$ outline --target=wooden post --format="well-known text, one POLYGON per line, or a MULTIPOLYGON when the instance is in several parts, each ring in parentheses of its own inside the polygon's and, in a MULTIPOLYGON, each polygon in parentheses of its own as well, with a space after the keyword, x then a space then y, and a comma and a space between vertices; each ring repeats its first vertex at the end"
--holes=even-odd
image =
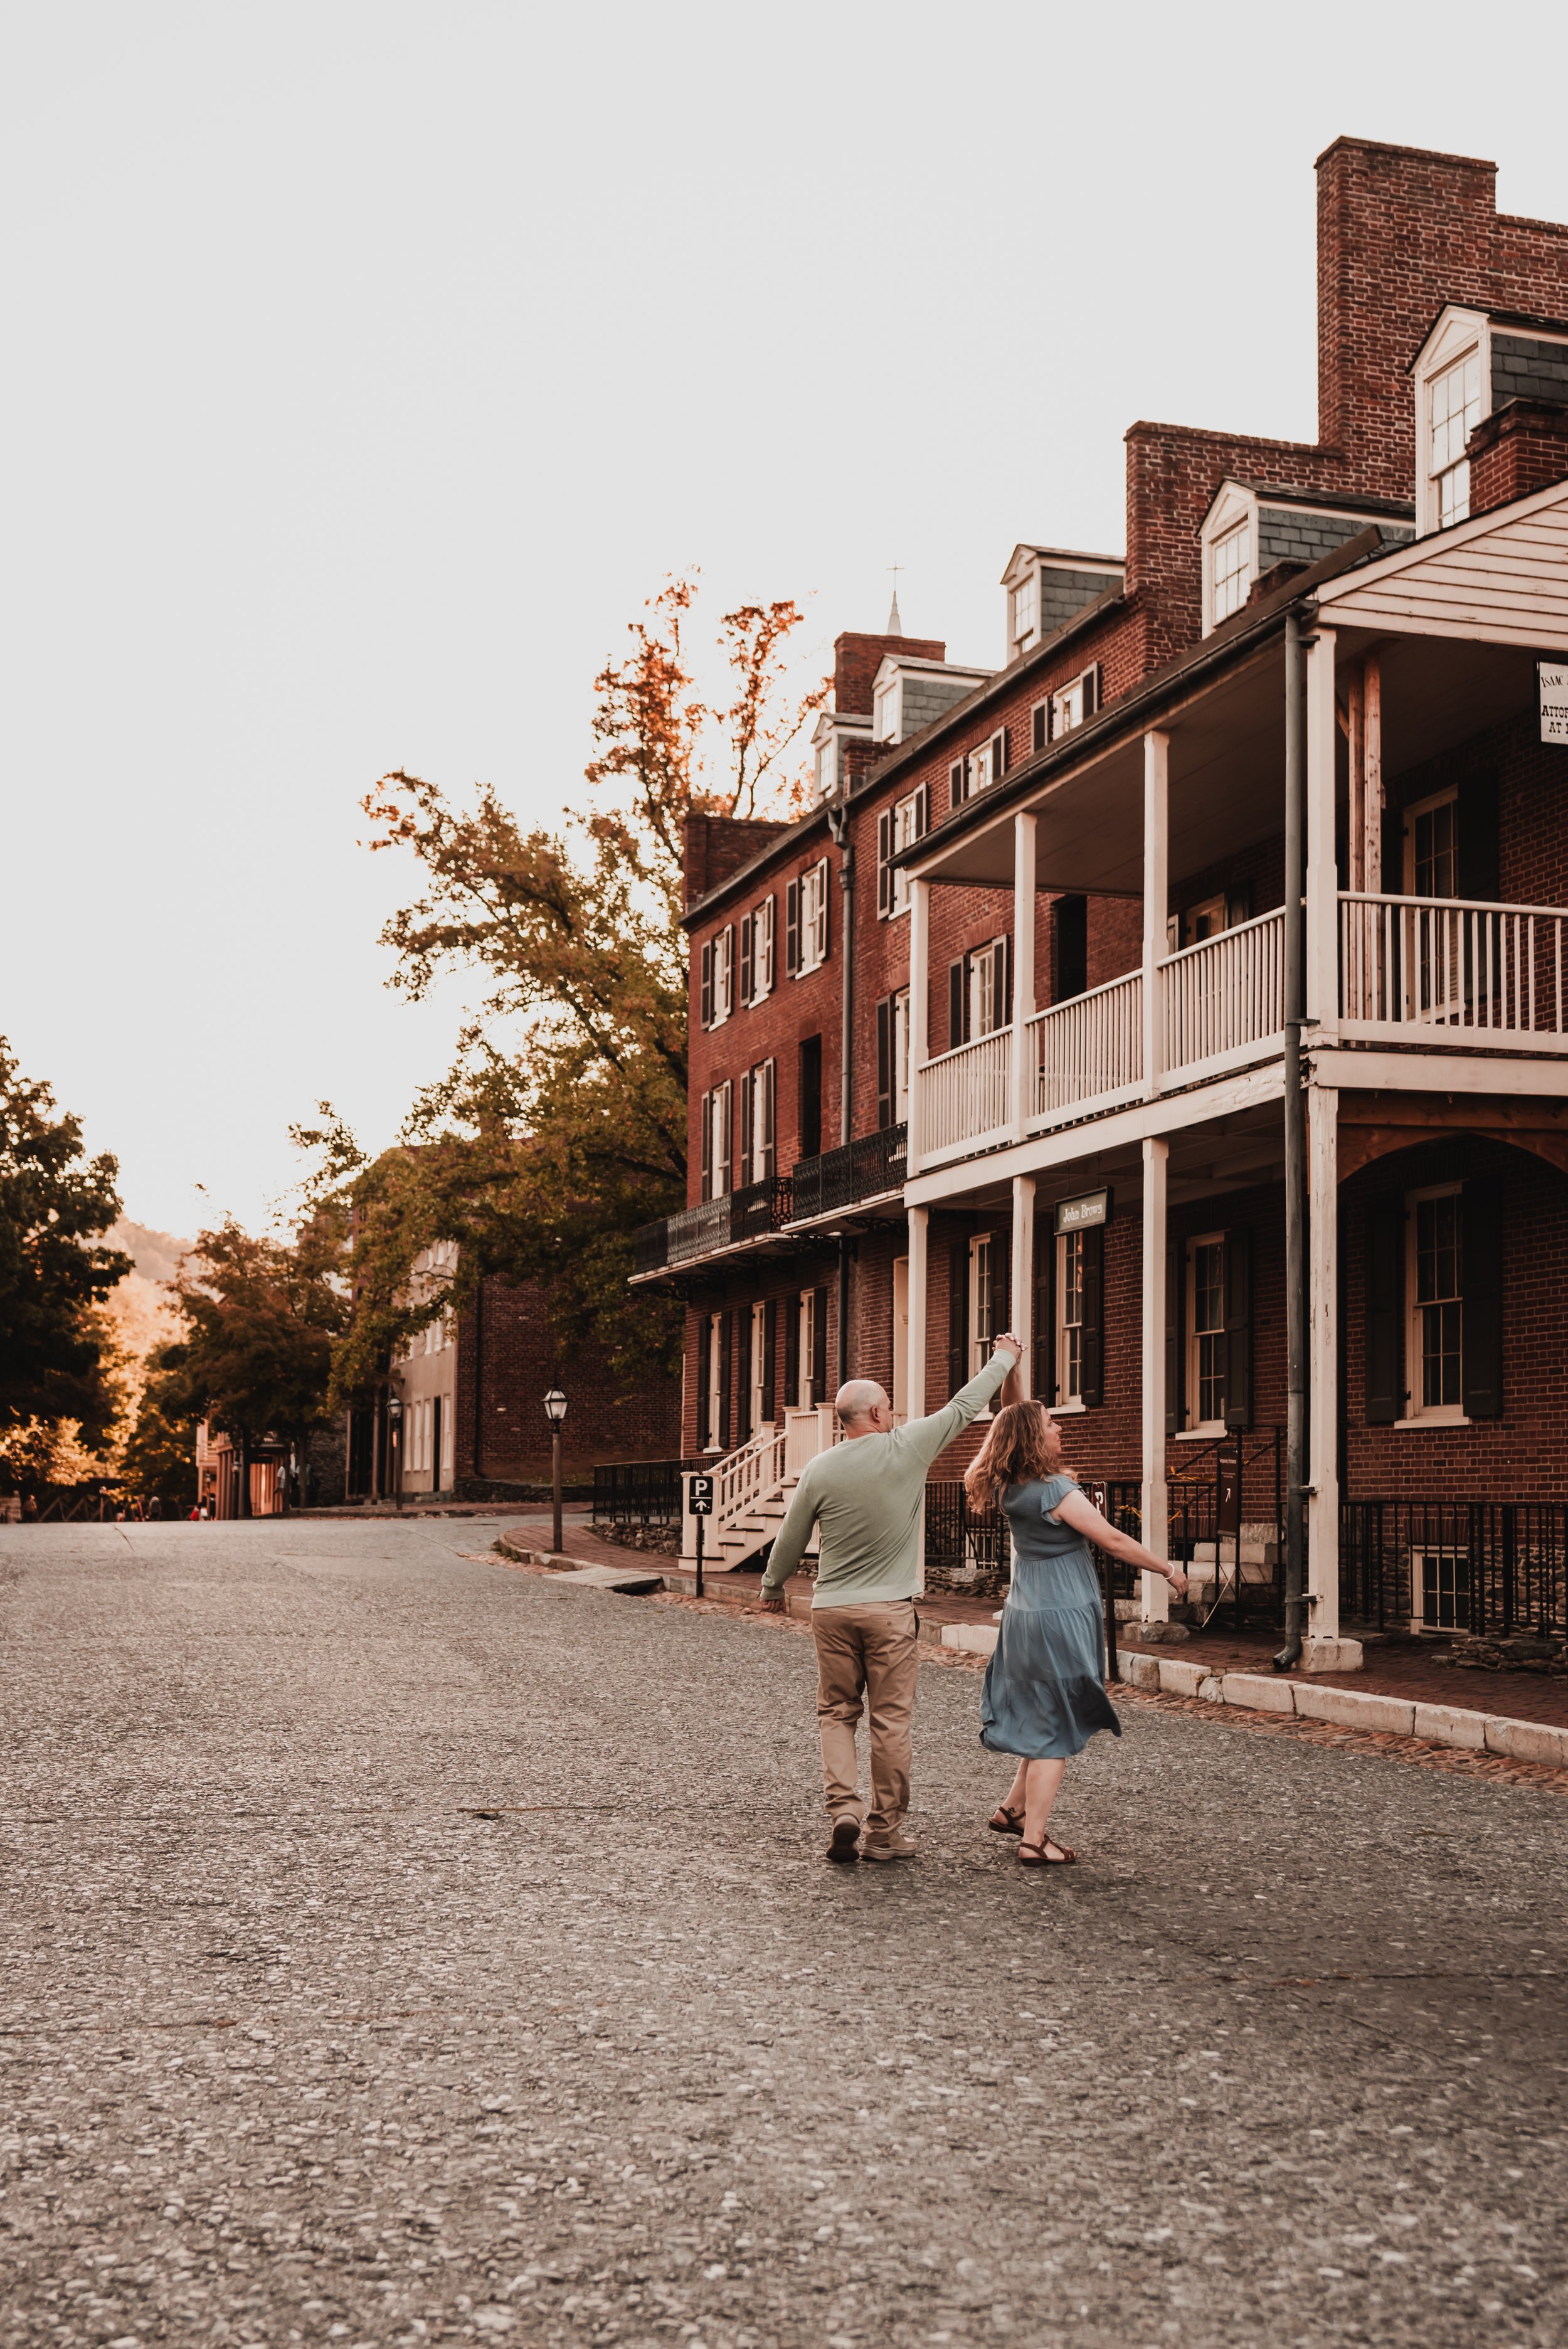
POLYGON ((1332 630, 1319 627, 1306 643, 1306 757, 1305 819, 1306 860, 1305 1020, 1315 1029, 1315 1043, 1331 1044, 1336 1041, 1339 1008, 1338 972, 1338 882, 1336 854, 1336 783, 1338 719, 1335 691, 1335 637, 1332 630))
MULTIPOLYGON (((1168 1142, 1147 1137, 1142 1143, 1141 1479, 1142 1540, 1158 1557, 1168 1558, 1168 1495, 1166 1468, 1166 1284, 1168 1142)), ((1161 1578, 1144 1571, 1140 1578, 1141 1619, 1147 1624, 1169 1619, 1170 1585, 1161 1578)))
POLYGON ((1381 743, 1380 657, 1377 652, 1367 653, 1363 667, 1363 799, 1362 887, 1371 894, 1379 894, 1383 886, 1382 850, 1384 802, 1381 743))
POLYGON ((1154 729, 1144 735, 1144 840, 1142 983, 1143 987, 1143 1076, 1146 1099, 1157 1097, 1162 1071, 1163 1020, 1157 967, 1167 952, 1169 840, 1168 771, 1169 735, 1154 729))
POLYGON ((1348 811, 1347 833, 1348 851, 1348 887, 1353 893, 1365 889, 1365 727, 1364 664, 1352 669, 1347 679, 1348 811))
POLYGON ((1011 1058, 1012 1132, 1015 1142, 1024 1141, 1033 1104, 1029 1055, 1033 1039, 1027 1023, 1036 1009, 1035 938, 1036 885, 1036 817, 1020 812, 1014 819, 1013 1023, 1011 1058))

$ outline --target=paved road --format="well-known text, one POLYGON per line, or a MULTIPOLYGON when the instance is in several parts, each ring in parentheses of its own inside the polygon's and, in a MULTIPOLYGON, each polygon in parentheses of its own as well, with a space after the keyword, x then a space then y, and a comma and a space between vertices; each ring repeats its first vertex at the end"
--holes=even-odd
POLYGON ((428 1519, 410 1525, 5 1529, 0 1544, 0 1726, 5 1746, 0 2337, 9 2344, 500 2342, 721 2349, 937 2344, 1449 2344, 1560 2340, 1565 2319, 1563 1799, 1133 1706, 1120 1744, 1100 1740, 1070 1787, 1066 1826, 1088 1864, 1042 1879, 979 1826, 998 1784, 974 1741, 976 1676, 934 1663, 922 1676, 917 1863, 878 1870, 823 1866, 810 1744, 810 1645, 798 1630, 573 1589, 482 1559, 487 1528, 428 1519))

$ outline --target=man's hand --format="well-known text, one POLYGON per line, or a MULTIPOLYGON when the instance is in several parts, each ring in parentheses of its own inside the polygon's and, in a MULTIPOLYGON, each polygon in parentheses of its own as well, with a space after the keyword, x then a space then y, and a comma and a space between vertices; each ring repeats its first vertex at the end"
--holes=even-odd
POLYGON ((781 1586, 770 1587, 764 1585, 759 1593, 759 1604, 765 1611, 784 1612, 786 1606, 785 1593, 781 1586))

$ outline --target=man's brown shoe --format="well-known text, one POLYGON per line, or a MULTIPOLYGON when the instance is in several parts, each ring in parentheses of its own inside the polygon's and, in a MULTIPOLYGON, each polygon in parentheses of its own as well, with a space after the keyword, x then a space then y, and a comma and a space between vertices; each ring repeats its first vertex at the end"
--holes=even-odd
POLYGON ((826 1857, 835 1862, 852 1862, 860 1857, 861 1822, 851 1815, 843 1815, 834 1821, 826 1857))
POLYGON ((889 1861, 916 1857, 916 1846, 903 1832, 902 1827, 868 1833, 861 1855, 867 1861, 889 1861))

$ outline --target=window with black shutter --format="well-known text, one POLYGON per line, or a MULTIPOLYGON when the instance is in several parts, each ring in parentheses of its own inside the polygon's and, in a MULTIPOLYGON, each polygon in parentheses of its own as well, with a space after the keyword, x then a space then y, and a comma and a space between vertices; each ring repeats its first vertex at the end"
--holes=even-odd
POLYGON ((1086 992, 1088 985, 1088 899, 1084 895, 1071 895, 1057 899, 1054 910, 1056 968, 1053 1002, 1064 1002, 1086 992))
POLYGON ((967 1382, 969 1343, 969 1241, 954 1241, 948 1251, 949 1308, 948 1387, 950 1399, 967 1382))
POLYGON ((713 1132, 712 1092, 704 1092, 701 1097, 701 1198, 706 1201, 713 1197, 713 1158, 712 1152, 713 1132))
POLYGON ((777 1419, 775 1381, 777 1337, 777 1300, 771 1298, 766 1300, 762 1318, 763 1356, 759 1383, 761 1417, 765 1424, 777 1419))
POLYGON ((990 744, 990 781, 994 783, 1001 779, 1006 772, 1008 736, 1005 728, 995 732, 990 744))
POLYGON ((739 1002, 744 1007, 750 1003, 753 992, 754 965, 754 927, 752 916, 747 916, 739 924, 739 1002))
POLYGON ((954 809, 963 805, 967 795, 968 784, 968 760, 963 759, 953 762, 950 767, 950 804, 954 809))
POLYGON ((1033 1302, 1033 1329, 1020 1333, 1034 1340, 1030 1359, 1035 1366, 1035 1394, 1041 1401, 1051 1404, 1062 1400, 1059 1388, 1057 1337, 1057 1258, 1060 1244, 1048 1224, 1037 1231, 1035 1288, 1033 1302))
POLYGON ((696 1446, 699 1451, 707 1451, 713 1439, 713 1432, 710 1423, 710 1359, 711 1333, 710 1317, 705 1313, 698 1319, 696 1371, 696 1446))
POLYGON ((1252 1231, 1242 1226, 1225 1233, 1224 1249, 1226 1367, 1222 1418, 1227 1431, 1243 1432, 1251 1429, 1253 1402, 1252 1231))
POLYGON ((1104 1395, 1104 1269, 1105 1226, 1086 1226, 1078 1236, 1081 1242, 1081 1310, 1079 1367, 1080 1398, 1086 1409, 1101 1405, 1104 1395))
POLYGON ((948 1049, 954 1049, 967 1040, 968 1000, 966 957, 959 957, 949 966, 949 1004, 948 1049))
POLYGON ((713 974, 714 945, 711 939, 704 942, 701 947, 700 967, 700 1023, 705 1030, 713 1026, 713 974))
POLYGON ((800 885, 798 878, 789 882, 786 888, 786 975, 790 978, 799 977, 800 959, 800 885))
POLYGON ((894 876, 891 862, 893 852, 893 811, 889 807, 879 813, 877 823, 877 907, 879 918, 889 918, 893 909, 893 887, 894 876))
POLYGON ((1465 1183, 1461 1205, 1463 1408, 1466 1417, 1476 1420, 1500 1418, 1503 1411, 1502 1320, 1502 1200, 1501 1184, 1486 1178, 1465 1183))
POLYGON ((1083 717, 1086 720, 1094 715, 1100 706, 1100 670, 1099 663, 1094 663, 1083 674, 1083 717))
POLYGON ((1049 740, 1049 705, 1047 701, 1036 706, 1031 713, 1031 744, 1033 752, 1037 755, 1047 746, 1049 740))
POLYGON ((785 1409, 800 1407, 800 1323, 803 1299, 799 1292, 789 1294, 785 1302, 785 1409))
POLYGON ((1403 1198, 1373 1200, 1365 1216, 1365 1288, 1364 1297, 1365 1417, 1367 1424, 1390 1424, 1405 1416, 1403 1276, 1406 1244, 1403 1198))
POLYGON ((819 1404, 828 1401, 827 1361, 828 1289, 824 1285, 814 1288, 811 1322, 812 1337, 812 1402, 819 1404))
POLYGON ((891 996, 877 1001, 876 1009, 878 1111, 878 1131, 884 1131, 895 1123, 893 1077, 893 999, 891 996))
POLYGON ((740 1082, 739 1151, 738 1186, 744 1188, 753 1181, 753 1149, 755 1071, 743 1072, 740 1082))
POLYGON ((736 1316, 738 1323, 737 1441, 744 1444, 755 1432, 751 1423, 753 1317, 750 1309, 741 1309, 736 1316))
POLYGON ((731 1446, 732 1410, 731 1398, 733 1352, 733 1315, 728 1311, 719 1317, 718 1444, 721 1452, 727 1452, 731 1446))

